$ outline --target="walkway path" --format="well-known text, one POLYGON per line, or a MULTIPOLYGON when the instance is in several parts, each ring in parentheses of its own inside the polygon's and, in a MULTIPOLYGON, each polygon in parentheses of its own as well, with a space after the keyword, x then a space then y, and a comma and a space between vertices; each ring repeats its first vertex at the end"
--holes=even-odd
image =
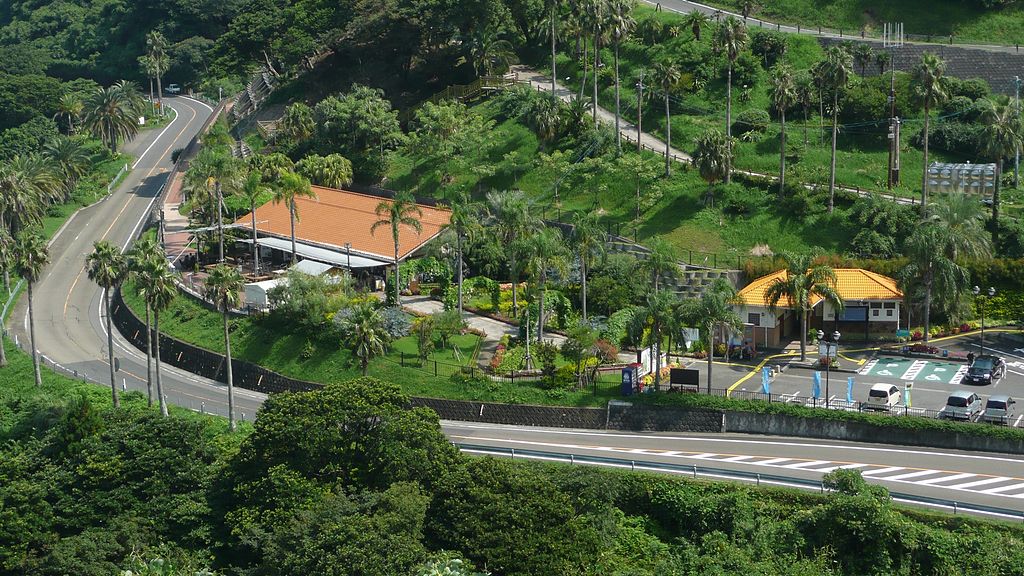
MULTIPOLYGON (((512 70, 518 82, 524 82, 540 91, 551 93, 551 78, 529 67, 522 65, 514 65, 512 70)), ((665 154, 665 142, 647 132, 641 132, 640 137, 643 148, 661 155, 665 154)), ((624 118, 620 118, 620 132, 625 140, 635 146, 637 134, 637 126, 624 118)), ((672 146, 668 151, 673 160, 679 163, 690 165, 693 159, 690 155, 672 146)), ((561 100, 568 101, 575 97, 576 93, 555 81, 555 93, 561 100)), ((600 122, 614 125, 615 119, 614 113, 597 105, 597 117, 600 122)), ((737 169, 733 169, 733 173, 776 181, 777 175, 769 174, 737 169)), ((852 193, 865 197, 871 196, 875 191, 858 188, 850 188, 836 184, 836 190, 852 193)), ((886 196, 900 204, 912 205, 917 203, 914 198, 898 197, 893 194, 886 196)), ((819 188, 825 185, 803 183, 803 187, 809 189, 819 188)))

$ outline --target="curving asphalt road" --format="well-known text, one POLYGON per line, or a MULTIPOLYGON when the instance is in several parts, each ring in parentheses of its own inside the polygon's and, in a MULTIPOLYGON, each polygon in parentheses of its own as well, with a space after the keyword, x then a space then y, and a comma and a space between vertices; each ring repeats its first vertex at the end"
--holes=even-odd
MULTIPOLYGON (((638 461, 688 463, 814 480, 833 468, 846 467, 860 469, 870 481, 907 493, 1024 511, 1024 457, 797 439, 729 435, 645 434, 503 426, 445 421, 442 427, 453 441, 470 444, 546 450, 553 452, 627 457, 638 461)), ((48 365, 109 386, 101 290, 84 274, 84 260, 96 240, 107 239, 124 248, 133 240, 151 208, 172 165, 171 152, 188 144, 212 112, 206 104, 180 97, 164 99, 177 113, 176 119, 164 129, 144 132, 124 149, 138 158, 125 182, 107 199, 76 214, 51 242, 51 260, 36 288, 36 327, 39 349, 48 365)), ((177 405, 219 414, 226 414, 226 392, 223 385, 165 365, 162 370, 167 400, 177 405)), ((126 389, 146 391, 146 356, 115 332, 115 352, 122 370, 117 374, 126 389)), ((236 390, 236 415, 251 420, 266 396, 246 390, 236 390)), ((27 304, 23 298, 12 313, 10 330, 23 346, 27 343, 27 304)))
MULTIPOLYGON (((75 214, 50 242, 50 261, 35 289, 37 347, 48 365, 109 385, 105 324, 102 315, 102 290, 85 275, 85 260, 95 241, 105 239, 125 249, 132 242, 149 214, 173 164, 170 158, 175 149, 184 148, 198 132, 212 113, 211 107, 201 102, 183 97, 163 99, 176 113, 174 120, 164 128, 144 131, 123 147, 125 152, 137 158, 123 182, 114 193, 100 202, 75 214)), ((174 404, 226 415, 226 399, 223 385, 162 364, 161 371, 167 399, 174 404)), ((127 390, 146 390, 146 356, 114 332, 115 356, 119 359, 120 371, 117 376, 127 390)), ((12 312, 9 329, 20 344, 27 349, 27 298, 22 298, 12 312)), ((239 417, 243 411, 250 420, 262 401, 263 395, 241 391, 236 394, 239 417)))

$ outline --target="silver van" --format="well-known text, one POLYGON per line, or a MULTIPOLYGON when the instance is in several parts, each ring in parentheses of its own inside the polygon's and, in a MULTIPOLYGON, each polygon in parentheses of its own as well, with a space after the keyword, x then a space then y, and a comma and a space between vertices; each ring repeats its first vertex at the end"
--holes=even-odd
POLYGON ((1005 395, 996 395, 989 398, 986 403, 984 412, 982 415, 982 421, 1004 425, 1012 425, 1015 417, 1015 401, 1012 397, 1005 395))

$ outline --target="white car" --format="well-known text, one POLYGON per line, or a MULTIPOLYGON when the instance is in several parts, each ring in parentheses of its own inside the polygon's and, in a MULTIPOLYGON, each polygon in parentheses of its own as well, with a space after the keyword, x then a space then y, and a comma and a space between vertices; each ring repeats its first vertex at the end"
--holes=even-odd
POLYGON ((171 94, 178 94, 182 91, 178 84, 169 84, 164 88, 166 93, 171 94))
POLYGON ((867 402, 864 407, 868 409, 883 410, 888 411, 893 407, 899 405, 901 400, 901 392, 897 386, 890 384, 879 383, 872 386, 869 392, 867 402))

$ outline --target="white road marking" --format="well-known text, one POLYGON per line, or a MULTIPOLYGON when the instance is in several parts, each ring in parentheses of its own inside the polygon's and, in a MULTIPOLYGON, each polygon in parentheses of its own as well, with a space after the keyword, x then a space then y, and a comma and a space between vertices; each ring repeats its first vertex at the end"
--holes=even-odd
POLYGON ((709 459, 713 457, 718 456, 718 454, 710 453, 704 453, 700 454, 689 456, 689 458, 702 459, 709 459))
POLYGON ((966 364, 959 367, 957 371, 954 375, 950 380, 950 384, 955 385, 959 385, 968 370, 968 366, 966 364))
POLYGON ((862 476, 873 476, 879 474, 883 474, 898 471, 906 469, 902 467, 884 467, 886 468, 875 469, 862 472, 862 476))
POLYGON ((867 375, 875 366, 879 361, 878 359, 874 359, 869 361, 865 366, 858 371, 858 374, 863 375, 867 375))
POLYGON ((755 456, 738 455, 740 456, 734 456, 721 459, 721 461, 728 462, 742 462, 753 459, 755 456))
POLYGON ((915 360, 899 379, 904 380, 914 380, 927 365, 929 363, 925 360, 915 360))
POLYGON ((1024 483, 1020 483, 1018 484, 1013 484, 1005 486, 979 491, 986 494, 999 494, 1004 492, 1008 492, 1017 489, 1024 489, 1024 483))
POLYGON ((819 466, 823 464, 831 464, 831 461, 824 461, 819 460, 815 461, 801 462, 800 463, 785 465, 781 467, 792 469, 799 469, 810 468, 815 466, 819 466))
POLYGON ((847 464, 825 468, 818 469, 814 470, 823 473, 828 473, 834 471, 838 469, 853 469, 862 468, 870 465, 867 464, 856 463, 854 464, 847 464))
POLYGON ((919 481, 918 484, 925 485, 932 485, 941 482, 950 482, 964 479, 977 476, 976 474, 968 473, 962 473, 951 476, 947 476, 919 481))
POLYGON ((881 477, 876 477, 877 479, 882 480, 894 481, 901 480, 923 476, 941 473, 940 471, 932 470, 921 470, 917 471, 893 476, 881 477))
POLYGON ((778 464, 782 462, 786 462, 792 460, 792 458, 773 458, 771 459, 757 462, 758 465, 772 466, 778 464))
POLYGON ((957 485, 945 486, 943 487, 954 489, 962 489, 973 488, 979 486, 1013 480, 1012 478, 1002 477, 993 477, 957 485))

